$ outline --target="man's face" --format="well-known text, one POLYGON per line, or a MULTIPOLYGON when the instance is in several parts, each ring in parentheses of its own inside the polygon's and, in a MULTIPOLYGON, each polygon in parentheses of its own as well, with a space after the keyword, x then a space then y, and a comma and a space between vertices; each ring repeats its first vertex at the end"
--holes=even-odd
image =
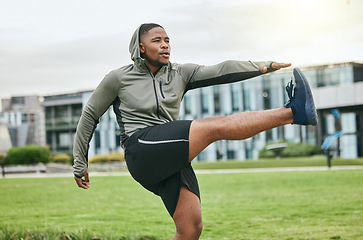
POLYGON ((170 49, 169 38, 164 29, 159 27, 155 27, 148 32, 142 35, 140 39, 140 51, 144 58, 151 71, 154 73, 162 66, 168 64, 170 55, 170 49))

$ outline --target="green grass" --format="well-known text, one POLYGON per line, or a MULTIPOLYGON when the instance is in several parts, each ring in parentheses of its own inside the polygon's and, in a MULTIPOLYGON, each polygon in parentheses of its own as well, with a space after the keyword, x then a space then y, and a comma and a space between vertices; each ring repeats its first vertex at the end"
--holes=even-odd
MULTIPOLYGON (((251 168, 262 168, 285 167, 296 167, 319 166, 327 166, 327 158, 322 155, 312 157, 290 158, 281 158, 280 160, 270 159, 260 159, 257 161, 252 160, 242 161, 236 161, 230 160, 226 161, 206 162, 208 161, 193 162, 193 169, 228 169, 251 168)), ((361 165, 363 165, 363 158, 351 159, 345 159, 333 158, 331 163, 333 167, 336 166, 361 165)))
MULTIPOLYGON (((202 210, 204 227, 201 239, 352 239, 363 239, 363 170, 341 170, 337 171, 275 172, 220 174, 206 174, 198 175, 202 199, 202 210)), ((171 239, 175 230, 174 224, 159 198, 143 189, 130 176, 120 176, 116 177, 91 177, 91 188, 86 191, 77 188, 72 178, 0 179, 0 239, 146 239, 171 239)))

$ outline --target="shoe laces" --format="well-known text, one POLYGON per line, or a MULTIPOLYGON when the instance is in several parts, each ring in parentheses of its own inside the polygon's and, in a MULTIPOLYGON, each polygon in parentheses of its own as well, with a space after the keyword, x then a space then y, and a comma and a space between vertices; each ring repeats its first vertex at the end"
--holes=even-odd
POLYGON ((290 100, 290 101, 294 98, 293 94, 294 96, 295 85, 294 85, 292 80, 287 84, 286 89, 287 93, 290 100))

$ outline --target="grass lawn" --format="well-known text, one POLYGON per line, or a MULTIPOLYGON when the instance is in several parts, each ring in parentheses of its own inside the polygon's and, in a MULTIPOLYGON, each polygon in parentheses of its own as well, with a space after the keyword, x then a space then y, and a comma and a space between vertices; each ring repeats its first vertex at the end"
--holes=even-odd
MULTIPOLYGON (((197 176, 200 184, 204 227, 201 239, 352 239, 363 239, 363 170, 341 170, 335 171, 289 172, 265 172, 222 174, 202 174, 197 176)), ((173 222, 159 198, 143 189, 129 176, 117 176, 112 177, 91 177, 91 188, 86 191, 77 188, 72 178, 4 179, 0 179, 0 239, 74 239, 171 239, 175 230, 173 222)))
MULTIPOLYGON (((207 162, 208 161, 193 162, 193 169, 227 169, 250 168, 262 168, 285 167, 296 167, 319 166, 327 166, 327 158, 323 155, 318 155, 320 156, 308 157, 282 158, 280 160, 270 159, 260 159, 257 161, 252 160, 242 161, 232 161, 234 160, 207 162)), ((351 159, 347 159, 333 158, 330 165, 334 166, 363 165, 363 158, 351 159)))

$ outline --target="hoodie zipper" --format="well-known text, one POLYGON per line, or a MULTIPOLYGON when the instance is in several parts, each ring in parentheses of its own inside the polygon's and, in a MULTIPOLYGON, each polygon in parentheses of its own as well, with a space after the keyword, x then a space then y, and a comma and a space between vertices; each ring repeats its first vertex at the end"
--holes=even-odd
MULTIPOLYGON (((157 111, 157 116, 160 120, 160 113, 159 109, 160 107, 157 93, 156 82, 157 81, 154 76, 154 75, 145 63, 146 68, 147 68, 149 73, 153 80, 153 84, 155 99, 156 99, 157 111)), ((165 97, 162 90, 162 82, 158 82, 160 83, 160 91, 163 99, 165 99, 165 97)))

